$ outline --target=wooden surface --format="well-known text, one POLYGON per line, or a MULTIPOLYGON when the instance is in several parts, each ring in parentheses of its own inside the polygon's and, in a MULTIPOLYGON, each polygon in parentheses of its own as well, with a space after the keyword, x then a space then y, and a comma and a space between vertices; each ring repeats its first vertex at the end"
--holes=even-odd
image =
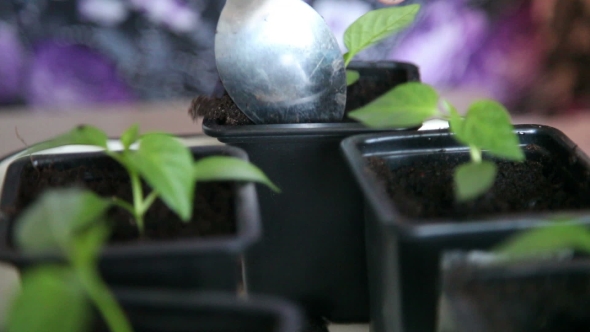
POLYGON ((57 113, 50 110, 40 110, 16 109, 0 110, 0 157, 15 150, 24 148, 24 144, 18 136, 28 144, 33 144, 63 133, 80 124, 90 124, 105 130, 110 137, 118 137, 122 131, 134 123, 138 123, 142 132, 160 130, 182 135, 202 133, 201 123, 195 123, 187 113, 191 100, 179 100, 170 102, 122 105, 104 108, 95 108, 77 109, 70 112, 61 112, 57 113))

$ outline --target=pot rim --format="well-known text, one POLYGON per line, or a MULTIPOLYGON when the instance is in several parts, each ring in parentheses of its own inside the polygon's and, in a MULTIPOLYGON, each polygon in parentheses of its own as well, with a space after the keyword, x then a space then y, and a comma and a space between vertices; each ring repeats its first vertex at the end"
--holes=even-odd
POLYGON ((235 294, 219 291, 198 291, 149 289, 129 288, 120 288, 114 287, 113 291, 119 301, 124 305, 155 309, 164 308, 171 308, 185 312, 194 313, 202 309, 235 312, 269 314, 277 318, 278 323, 274 330, 278 332, 294 332, 299 331, 302 324, 303 315, 300 308, 292 302, 273 296, 260 294, 250 295, 246 298, 238 298, 235 294))
MULTIPOLYGON (((590 224, 590 210, 563 210, 556 212, 521 212, 474 218, 458 221, 447 218, 432 218, 424 219, 412 218, 405 216, 392 206, 390 199, 382 188, 377 177, 374 173, 366 171, 365 155, 362 150, 371 144, 389 141, 402 141, 410 139, 433 139, 443 137, 454 136, 447 128, 437 130, 388 132, 356 135, 346 138, 342 141, 340 147, 355 178, 364 195, 369 208, 373 210, 380 223, 389 227, 393 227, 404 234, 417 237, 432 237, 463 234, 471 234, 497 232, 538 227, 550 224, 552 219, 559 216, 568 216, 576 219, 577 223, 590 224)), ((514 125, 514 131, 520 136, 542 133, 554 139, 562 146, 574 152, 581 163, 590 169, 590 158, 583 152, 562 132, 555 128, 543 125, 527 124, 514 125)), ((433 146, 432 148, 415 150, 401 150, 396 154, 401 155, 438 152, 442 148, 433 146)), ((447 151, 468 151, 467 147, 462 146, 443 149, 447 151)))
MULTIPOLYGON (((204 133, 210 136, 219 138, 222 141, 227 138, 252 138, 252 136, 261 137, 274 136, 284 138, 303 136, 313 138, 320 136, 337 137, 365 132, 386 131, 391 131, 391 129, 378 130, 369 128, 357 122, 305 123, 283 124, 263 124, 233 125, 231 126, 218 124, 215 120, 209 119, 204 119, 202 126, 204 133)), ((361 61, 357 60, 350 63, 349 69, 362 68, 387 69, 402 69, 406 71, 408 76, 406 81, 420 81, 419 67, 413 63, 393 60, 369 61, 361 61)), ((398 130, 409 130, 421 128, 419 126, 398 130)))
MULTIPOLYGON (((257 241, 261 235, 261 226, 256 188, 253 182, 243 184, 236 184, 235 215, 237 226, 237 233, 233 235, 203 238, 198 237, 174 240, 150 241, 143 243, 132 242, 126 243, 109 244, 104 246, 99 258, 109 260, 120 258, 125 259, 132 257, 138 258, 174 254, 179 256, 210 252, 225 252, 229 254, 238 254, 257 241)), ((63 258, 59 254, 49 253, 41 255, 33 255, 22 253, 16 248, 9 245, 11 219, 0 213, 0 260, 4 260, 18 265, 31 263, 40 260, 45 261, 62 262, 63 258)), ((225 152, 229 155, 248 160, 246 152, 239 148, 219 144, 215 145, 191 145, 187 144, 193 153, 197 152, 208 153, 225 152)), ((63 149, 54 154, 64 157, 84 154, 91 156, 102 156, 103 154, 95 149, 81 146, 77 149, 63 149), (79 151, 76 153, 69 153, 73 150, 79 151)), ((13 154, 0 161, 0 165, 7 163, 6 169, 16 161, 29 157, 15 158, 13 154)), ((10 184, 8 178, 4 183, 0 182, 0 202, 5 200, 5 187, 10 184)), ((39 155, 50 156, 54 153, 47 153, 39 153, 39 155)), ((1 173, 0 178, 4 177, 5 173, 1 173)), ((0 171, 4 171, 1 166, 0 171)))

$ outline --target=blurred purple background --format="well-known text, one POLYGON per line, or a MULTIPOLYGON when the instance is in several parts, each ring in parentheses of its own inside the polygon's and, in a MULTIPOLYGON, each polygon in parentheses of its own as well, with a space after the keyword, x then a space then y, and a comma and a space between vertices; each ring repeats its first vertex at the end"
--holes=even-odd
POLYGON ((57 111, 82 106, 193 97, 198 94, 210 93, 217 80, 213 49, 213 37, 218 17, 224 1, 208 0, 68 0, 61 1, 45 0, 24 1, 16 0, 2 0, 0 7, 0 93, 0 105, 31 105, 36 109, 57 111))
MULTIPOLYGON (((194 97, 212 92, 217 80, 213 50, 214 32, 218 16, 225 2, 220 0, 2 0, 0 7, 0 105, 30 105, 40 109, 70 109, 75 105, 107 104, 194 97)), ((423 7, 414 25, 397 35, 358 55, 358 59, 371 60, 391 59, 416 63, 420 68, 423 81, 446 91, 479 91, 508 105, 512 112, 555 112, 588 106, 577 95, 584 96, 585 90, 579 87, 581 78, 573 74, 555 83, 547 82, 548 68, 556 68, 555 44, 550 26, 555 23, 555 0, 405 0, 400 4, 421 3, 423 7)), ((324 18, 340 41, 344 31, 350 23, 369 10, 386 6, 393 0, 307 0, 324 18)))

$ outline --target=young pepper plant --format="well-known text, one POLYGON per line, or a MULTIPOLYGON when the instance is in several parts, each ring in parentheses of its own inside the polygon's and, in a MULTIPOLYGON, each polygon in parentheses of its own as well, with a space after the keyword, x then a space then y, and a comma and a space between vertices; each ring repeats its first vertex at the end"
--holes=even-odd
POLYGON ((454 174, 455 196, 458 201, 466 201, 477 197, 484 193, 492 187, 497 173, 497 167, 494 162, 483 160, 482 155, 483 150, 493 156, 519 162, 523 161, 525 157, 511 123, 509 113, 500 103, 487 99, 483 99, 475 102, 469 107, 465 116, 461 116, 453 105, 439 96, 435 89, 426 84, 415 82, 408 82, 400 85, 368 104, 349 113, 350 117, 372 128, 406 128, 420 125, 428 119, 437 118, 449 121, 450 129, 455 139, 469 148, 471 161, 457 167, 454 174))
MULTIPOLYGON (((387 7, 370 11, 361 16, 348 27, 344 34, 344 43, 347 48, 348 52, 343 55, 344 59, 345 67, 348 67, 349 63, 358 53, 371 46, 381 41, 391 35, 405 28, 413 22, 420 8, 421 7, 417 4, 403 6, 387 7)), ((359 75, 358 71, 346 70, 347 86, 354 83, 359 79, 359 75)))
POLYGON ((56 331, 73 332, 86 331, 92 320, 92 304, 96 308, 112 332, 131 332, 132 328, 123 310, 100 276, 97 267, 97 257, 110 232, 104 215, 113 202, 91 192, 77 188, 62 188, 47 191, 20 216, 15 225, 15 244, 27 255, 45 255, 51 251, 65 259, 65 264, 51 263, 27 269, 23 274, 21 291, 12 302, 8 310, 7 332, 51 332, 56 331))
POLYGON ((276 192, 280 191, 266 176, 261 170, 251 163, 234 157, 220 156, 214 156, 203 158, 195 162, 189 149, 173 136, 165 133, 154 132, 140 135, 138 125, 133 125, 123 132, 120 139, 123 149, 119 151, 109 148, 107 135, 101 129, 83 124, 66 133, 48 141, 40 143, 22 152, 28 154, 47 149, 67 145, 87 145, 102 148, 107 155, 115 160, 125 168, 130 178, 133 201, 128 202, 116 197, 112 197, 113 203, 132 214, 137 224, 140 234, 144 234, 144 216, 155 200, 159 198, 184 221, 188 222, 192 216, 194 192, 197 181, 229 180, 258 182, 266 185, 276 192), (152 189, 150 193, 144 194, 142 186, 142 178, 152 189))
MULTIPOLYGON (((465 117, 460 116, 456 109, 448 102, 441 99, 433 88, 425 84, 410 82, 397 87, 367 105, 349 113, 350 117, 372 128, 405 128, 419 125, 429 118, 442 118, 449 121, 451 129, 458 141, 470 148, 471 162, 460 166, 456 169, 454 178, 456 190, 456 198, 460 201, 472 199, 487 191, 493 184, 497 171, 497 166, 493 162, 482 160, 482 151, 485 150, 493 155, 515 161, 524 161, 524 155, 518 144, 508 113, 502 105, 491 100, 481 100, 471 105, 465 117), (439 108, 439 102, 443 105, 444 111, 439 108)), ((384 8, 368 12, 350 25, 344 33, 344 42, 349 51, 344 55, 345 67, 349 64, 353 57, 361 51, 408 26, 413 22, 420 8, 419 4, 384 8)), ((359 72, 347 70, 347 84, 351 85, 359 79, 359 72)))
POLYGON ((570 218, 559 218, 547 226, 536 228, 518 233, 510 237, 506 240, 496 245, 491 251, 503 258, 506 261, 515 261, 531 259, 538 257, 542 257, 565 250, 570 250, 586 254, 590 254, 590 229, 586 226, 581 224, 570 218))

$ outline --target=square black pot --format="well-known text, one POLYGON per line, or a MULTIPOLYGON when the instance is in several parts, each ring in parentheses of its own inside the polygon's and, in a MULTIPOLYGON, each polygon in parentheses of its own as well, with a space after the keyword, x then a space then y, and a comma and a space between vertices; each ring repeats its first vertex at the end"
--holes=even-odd
MULTIPOLYGON (((243 285, 242 256, 247 249, 260 238, 261 227, 255 186, 251 183, 245 184, 237 183, 229 184, 234 200, 228 201, 227 206, 232 206, 235 225, 235 233, 221 236, 195 237, 186 237, 181 239, 120 243, 106 245, 100 256, 100 273, 110 285, 155 286, 230 291, 235 292, 243 285)), ((85 167, 97 167, 110 170, 106 176, 126 174, 118 163, 101 153, 91 153, 35 155, 32 159, 37 168, 47 165, 59 170, 83 169, 85 182, 97 180, 97 175, 84 170, 85 167)), ((0 213, 0 260, 8 262, 20 269, 47 261, 60 261, 62 258, 47 254, 45 257, 25 255, 12 245, 12 231, 16 216, 8 217, 0 213)), ((0 200, 0 207, 4 212, 14 208, 23 180, 21 174, 32 167, 30 158, 25 157, 12 162, 7 170, 0 200)), ((215 146, 211 147, 192 147, 191 151, 195 159, 215 155, 234 156, 245 160, 249 159, 244 151, 234 147, 215 146)))
MULTIPOLYGON (((461 220, 450 218, 417 218, 401 213, 399 208, 407 201, 392 201, 386 191, 384 183, 369 166, 370 157, 377 156, 385 160, 386 167, 391 170, 420 161, 425 161, 435 169, 442 166, 451 155, 465 161, 469 161, 469 149, 456 142, 447 129, 418 132, 401 132, 361 135, 345 139, 341 144, 344 154, 364 195, 367 255, 371 302, 371 321, 376 332, 411 332, 434 331, 439 282, 439 256, 444 250, 457 249, 466 250, 488 248, 515 231, 535 226, 552 216, 564 211, 558 207, 552 211, 527 212, 473 217, 461 220)), ((588 158, 562 133, 550 127, 531 125, 519 125, 514 128, 529 160, 536 160, 542 156, 553 155, 554 164, 543 164, 543 170, 555 170, 576 192, 572 197, 582 208, 569 213, 587 215, 590 204, 590 190, 587 184, 590 177, 590 164, 588 158)))
MULTIPOLYGON (((126 313, 135 332, 190 332, 195 331, 218 332, 300 332, 302 325, 302 318, 299 308, 286 301, 271 297, 255 296, 244 299, 236 298, 234 294, 215 292, 182 292, 131 290, 124 290, 118 289, 114 292, 126 313)), ((94 332, 108 331, 101 321, 99 326, 94 332)))
POLYGON ((538 260, 529 260, 510 263, 489 261, 494 257, 489 252, 445 252, 441 269, 442 278, 441 319, 445 324, 439 326, 438 332, 517 331, 539 331, 550 332, 573 331, 586 331, 590 325, 590 313, 587 309, 590 305, 590 262, 587 258, 559 255, 538 260), (485 261, 481 259, 482 255, 486 257, 485 261))
MULTIPOLYGON (((281 188, 282 192, 277 194, 264 188, 258 188, 264 236, 247 255, 247 277, 249 289, 255 292, 282 296, 299 303, 312 315, 319 315, 336 322, 365 322, 369 319, 367 278, 363 231, 362 196, 345 164, 339 149, 340 140, 348 136, 376 131, 355 122, 296 124, 250 125, 229 126, 220 124, 206 118, 203 123, 204 132, 224 143, 244 149, 255 164, 262 168, 273 181, 281 188)), ((361 63, 351 63, 350 68, 358 70, 361 76, 359 81, 369 87, 369 94, 362 98, 347 100, 347 107, 354 109, 367 103, 400 83, 419 80, 418 69, 412 64, 393 62, 361 63)), ((356 85, 351 85, 348 91, 349 95, 358 93, 356 85)))

